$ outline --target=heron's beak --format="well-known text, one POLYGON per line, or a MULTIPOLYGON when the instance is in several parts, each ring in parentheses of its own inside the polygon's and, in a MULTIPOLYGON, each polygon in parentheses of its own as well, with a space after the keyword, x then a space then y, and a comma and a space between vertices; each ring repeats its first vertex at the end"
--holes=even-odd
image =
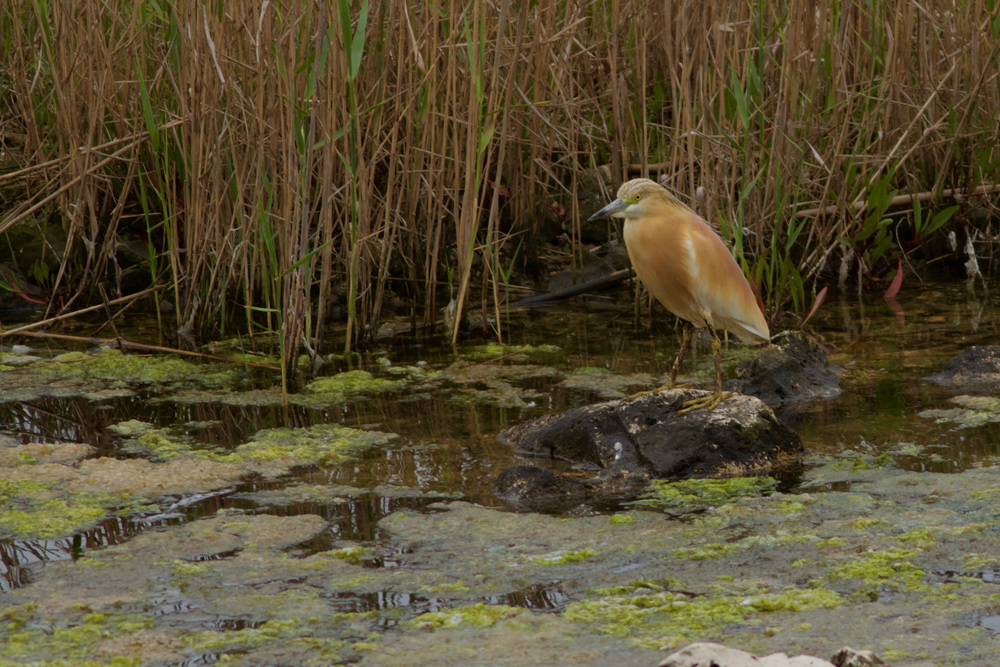
POLYGON ((601 209, 588 218, 588 222, 605 217, 624 217, 620 214, 631 204, 620 199, 617 199, 601 209))

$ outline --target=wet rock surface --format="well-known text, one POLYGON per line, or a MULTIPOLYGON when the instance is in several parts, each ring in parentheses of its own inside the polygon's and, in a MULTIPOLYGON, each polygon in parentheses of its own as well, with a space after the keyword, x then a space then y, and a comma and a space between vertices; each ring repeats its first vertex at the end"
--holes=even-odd
POLYGON ((841 368, 830 364, 822 350, 802 332, 785 331, 774 337, 771 345, 765 348, 754 358, 740 365, 736 372, 736 378, 725 383, 726 389, 755 396, 772 408, 785 414, 798 412, 814 401, 836 398, 841 392, 839 380, 843 372, 841 368))
POLYGON ((980 395, 997 393, 1000 389, 1000 346, 971 346, 949 361, 941 372, 925 377, 925 380, 941 385, 954 392, 959 393, 980 395))
POLYGON ((652 478, 701 477, 736 471, 763 470, 778 462, 794 458, 802 449, 798 435, 777 420, 770 408, 754 397, 734 394, 712 411, 697 410, 681 415, 676 414, 687 401, 710 393, 691 389, 677 389, 644 395, 630 400, 604 402, 546 416, 508 428, 497 437, 523 456, 564 460, 597 473, 583 482, 553 471, 524 466, 513 467, 501 475, 497 494, 507 503, 517 507, 528 508, 554 503, 563 507, 585 491, 587 498, 622 499, 633 497, 652 478))

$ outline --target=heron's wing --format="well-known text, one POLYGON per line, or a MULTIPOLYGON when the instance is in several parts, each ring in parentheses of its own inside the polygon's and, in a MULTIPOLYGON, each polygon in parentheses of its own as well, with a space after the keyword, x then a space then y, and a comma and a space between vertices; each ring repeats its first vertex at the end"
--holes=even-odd
POLYGON ((768 327, 757 300, 742 271, 724 241, 699 217, 692 213, 690 223, 687 227, 698 263, 698 278, 696 282, 696 298, 712 317, 714 326, 731 331, 745 342, 756 342, 760 339, 768 340, 769 336, 768 327))

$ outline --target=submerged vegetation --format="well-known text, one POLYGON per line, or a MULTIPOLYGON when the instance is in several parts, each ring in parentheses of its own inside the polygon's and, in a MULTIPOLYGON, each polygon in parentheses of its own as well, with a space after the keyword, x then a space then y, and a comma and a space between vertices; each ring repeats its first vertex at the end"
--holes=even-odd
POLYGON ((624 2, 338 2, 332 6, 304 0, 290 3, 5 3, 0 10, 4 67, 0 75, 2 233, 37 225, 46 241, 29 266, 17 265, 23 249, 8 245, 2 284, 22 297, 65 312, 100 300, 105 285, 111 302, 153 286, 164 328, 219 337, 276 332, 286 374, 294 372, 299 354, 363 346, 389 311, 406 308, 413 324, 439 322, 444 287, 453 301, 448 334, 457 335, 465 310, 482 308, 482 324, 502 339, 508 283, 552 251, 582 265, 582 208, 629 176, 651 174, 725 231, 771 315, 808 308, 819 272, 838 269, 842 280, 870 286, 900 270, 903 254, 950 230, 971 247, 992 213, 964 193, 993 193, 999 180, 1000 8, 996 2, 971 3, 835 0, 820 3, 624 2), (331 316, 346 322, 346 335, 324 339, 331 316))

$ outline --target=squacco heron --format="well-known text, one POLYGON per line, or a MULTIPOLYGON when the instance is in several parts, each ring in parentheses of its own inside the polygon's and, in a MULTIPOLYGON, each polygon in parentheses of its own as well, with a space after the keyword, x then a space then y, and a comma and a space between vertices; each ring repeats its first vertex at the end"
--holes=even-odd
POLYGON ((608 216, 624 218, 624 241, 635 272, 648 291, 664 306, 683 321, 682 342, 667 383, 660 390, 673 387, 691 338, 693 326, 706 326, 711 333, 715 375, 715 390, 712 395, 685 403, 680 413, 700 408, 711 410, 723 401, 720 330, 727 330, 746 343, 769 341, 769 329, 755 296, 741 270, 722 239, 701 217, 652 180, 641 178, 625 182, 618 191, 617 199, 593 215, 590 220, 608 216))

